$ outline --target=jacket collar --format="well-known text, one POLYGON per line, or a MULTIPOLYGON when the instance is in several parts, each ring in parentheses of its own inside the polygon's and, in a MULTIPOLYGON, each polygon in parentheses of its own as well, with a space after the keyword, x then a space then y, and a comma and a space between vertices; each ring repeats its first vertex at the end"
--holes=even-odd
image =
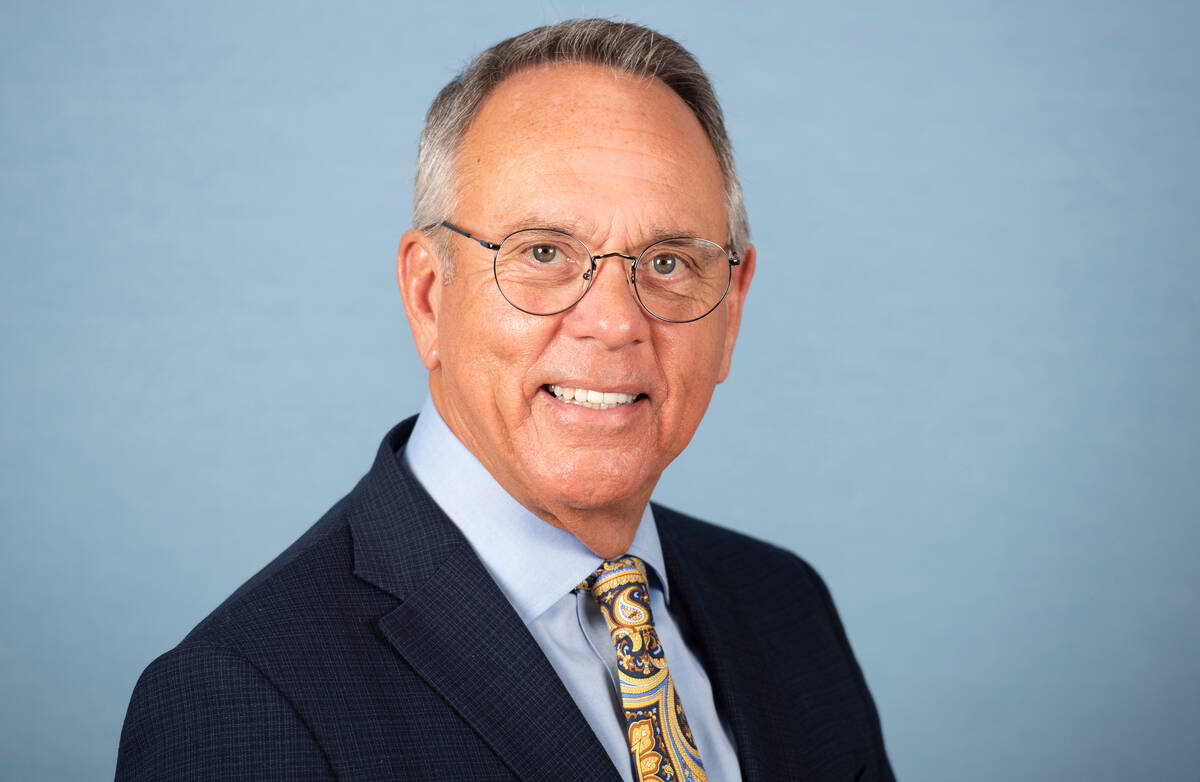
POLYGON ((416 418, 409 418, 385 436, 373 466, 355 490, 348 514, 354 553, 354 575, 398 599, 400 605, 377 622, 380 633, 404 660, 466 720, 518 777, 526 779, 620 780, 616 769, 531 635, 461 534, 423 489, 397 455, 410 435, 416 418), (537 736, 552 737, 548 745, 537 736))

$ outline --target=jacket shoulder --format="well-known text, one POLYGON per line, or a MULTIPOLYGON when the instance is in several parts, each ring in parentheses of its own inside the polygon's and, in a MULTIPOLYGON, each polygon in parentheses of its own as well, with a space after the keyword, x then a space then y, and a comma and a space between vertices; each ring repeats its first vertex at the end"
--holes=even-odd
POLYGON ((780 624, 796 626, 793 622, 803 621, 803 626, 824 628, 831 640, 850 661, 854 658, 841 621, 826 583, 812 565, 791 551, 744 534, 656 504, 654 514, 664 547, 673 552, 669 556, 693 573, 702 576, 713 591, 734 600, 753 595, 753 604, 760 613, 773 613, 780 617, 780 624))
POLYGON ((149 665, 136 684, 121 735, 116 772, 117 780, 206 779, 333 779, 332 765, 293 703, 247 658, 229 647, 192 643, 165 653, 149 665))
POLYGON ((355 549, 351 526, 365 501, 362 482, 288 548, 237 589, 174 648, 154 660, 141 675, 129 703, 118 756, 118 779, 321 779, 363 766, 365 753, 348 757, 336 751, 356 727, 352 711, 361 703, 342 697, 363 680, 382 681, 391 657, 373 632, 378 619, 396 607, 396 599, 355 575, 355 549))
POLYGON ((347 507, 352 504, 353 491, 334 506, 290 546, 239 587, 192 630, 179 644, 179 649, 194 646, 225 646, 236 649, 258 647, 263 638, 277 633, 289 624, 304 628, 326 611, 343 608, 350 592, 356 597, 364 586, 352 576, 353 557, 351 537, 346 518, 347 507))
POLYGON ((884 746, 877 710, 825 582, 809 563, 788 550, 657 505, 654 514, 670 569, 675 564, 672 585, 679 575, 699 599, 693 611, 724 618, 714 629, 742 641, 737 658, 745 663, 742 683, 755 694, 755 713, 773 715, 760 727, 763 740, 778 748, 780 765, 767 778, 793 778, 802 768, 809 772, 819 763, 850 764, 850 778, 894 780, 884 746), (813 746, 838 758, 819 760, 813 746), (818 745, 806 744, 804 738, 820 737, 818 745))

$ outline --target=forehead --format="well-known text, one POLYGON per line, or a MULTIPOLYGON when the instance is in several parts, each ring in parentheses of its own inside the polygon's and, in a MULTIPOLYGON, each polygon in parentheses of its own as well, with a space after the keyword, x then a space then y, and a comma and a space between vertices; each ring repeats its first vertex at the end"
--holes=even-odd
POLYGON ((660 80, 634 76, 598 66, 557 64, 528 69, 506 79, 487 97, 459 147, 457 174, 460 219, 476 219, 479 230, 502 231, 540 221, 567 228, 593 239, 622 238, 659 231, 715 236, 725 232, 724 184, 714 150, 697 118, 678 95, 660 80))

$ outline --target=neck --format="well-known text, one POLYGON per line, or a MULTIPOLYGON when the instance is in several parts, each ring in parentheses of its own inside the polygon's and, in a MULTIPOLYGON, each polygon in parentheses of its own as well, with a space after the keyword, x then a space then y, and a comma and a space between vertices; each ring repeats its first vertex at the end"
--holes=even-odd
POLYGON ((631 545, 636 534, 646 503, 642 502, 635 508, 631 507, 627 510, 563 508, 556 513, 532 507, 517 497, 519 501, 545 522, 564 530, 575 536, 592 552, 605 559, 612 559, 626 553, 631 545))

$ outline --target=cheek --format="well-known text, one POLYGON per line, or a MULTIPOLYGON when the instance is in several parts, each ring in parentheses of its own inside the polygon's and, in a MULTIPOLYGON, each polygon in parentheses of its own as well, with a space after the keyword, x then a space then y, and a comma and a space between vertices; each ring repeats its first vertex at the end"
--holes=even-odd
MULTIPOLYGON (((669 334, 659 351, 660 359, 667 368, 672 384, 670 399, 674 408, 673 416, 678 423, 678 431, 670 434, 689 437, 706 410, 718 378, 724 353, 724 318, 711 324, 677 324, 670 327, 680 330, 669 334), (703 325, 708 328, 697 328, 691 332, 683 330, 703 325)), ((716 318, 716 312, 708 318, 716 318)))
POLYGON ((525 396, 525 376, 547 345, 553 318, 536 318, 517 311, 500 298, 489 278, 488 285, 474 285, 453 298, 452 305, 443 312, 447 315, 439 324, 442 361, 446 372, 463 395, 468 394, 480 399, 489 398, 502 408, 509 407, 525 396))

